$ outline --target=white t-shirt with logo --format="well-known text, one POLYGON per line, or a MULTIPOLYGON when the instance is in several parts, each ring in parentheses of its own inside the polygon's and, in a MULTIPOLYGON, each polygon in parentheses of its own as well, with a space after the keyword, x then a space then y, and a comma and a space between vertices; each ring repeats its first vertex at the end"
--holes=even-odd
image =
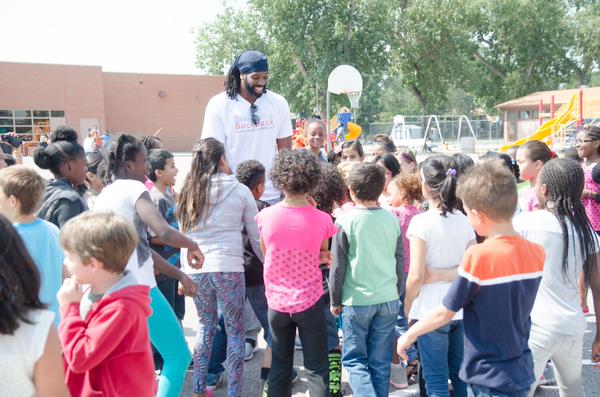
POLYGON ((147 239, 147 227, 143 221, 139 217, 135 206, 137 201, 143 194, 148 192, 144 184, 138 181, 129 179, 118 179, 103 189, 96 199, 94 210, 111 210, 124 217, 134 225, 139 237, 138 245, 129 260, 126 269, 133 273, 140 283, 151 288, 156 287, 156 281, 154 275, 154 270, 153 261, 151 257, 149 243, 147 239))
POLYGON ((268 91, 260 96, 255 102, 257 109, 256 113, 260 119, 257 125, 252 124, 250 108, 251 104, 239 95, 234 99, 228 98, 225 92, 219 94, 211 98, 206 108, 202 133, 202 138, 214 137, 225 145, 227 162, 234 173, 238 165, 244 161, 252 159, 261 162, 266 170, 266 189, 261 199, 265 201, 277 199, 281 196, 270 181, 269 174, 277 152, 276 140, 292 136, 292 129, 288 102, 281 95, 268 91))

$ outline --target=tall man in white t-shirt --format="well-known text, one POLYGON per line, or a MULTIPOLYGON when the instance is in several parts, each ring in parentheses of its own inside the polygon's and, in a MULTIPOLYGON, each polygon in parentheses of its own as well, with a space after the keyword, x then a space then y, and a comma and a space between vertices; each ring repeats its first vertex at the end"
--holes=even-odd
POLYGON ((267 84, 269 77, 267 56, 257 51, 246 51, 235 60, 226 77, 226 87, 225 91, 211 98, 206 108, 201 138, 214 137, 225 145, 227 161, 234 173, 240 162, 251 159, 257 160, 263 164, 266 170, 266 189, 261 199, 272 204, 280 200, 280 193, 274 188, 269 175, 277 150, 291 149, 292 141, 292 129, 288 102, 282 96, 271 91, 267 91, 267 84))

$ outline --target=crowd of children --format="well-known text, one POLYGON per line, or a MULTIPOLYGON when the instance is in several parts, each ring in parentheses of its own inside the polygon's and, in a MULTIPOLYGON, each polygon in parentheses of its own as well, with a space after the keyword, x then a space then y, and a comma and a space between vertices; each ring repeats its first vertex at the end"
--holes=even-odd
POLYGON ((374 157, 370 162, 360 141, 345 142, 329 154, 324 152, 325 126, 317 118, 305 124, 306 149, 278 152, 269 175, 282 200, 270 205, 260 199, 265 190, 266 168, 255 159, 241 163, 233 173, 223 143, 214 138, 201 139, 192 149, 191 167, 180 192, 175 192, 176 159, 156 138, 119 135, 103 152, 86 153, 73 129, 62 126, 51 134, 50 143, 33 154, 36 166, 51 171, 53 178, 46 182, 35 169, 0 162, 0 359, 0 383, 6 396, 180 396, 188 367, 193 363, 192 386, 195 397, 212 396, 215 336, 223 326, 226 343, 218 365, 226 358, 227 396, 242 396, 245 347, 244 303, 248 300, 263 328, 268 347, 260 374, 266 379, 264 396, 290 396, 295 372, 293 358, 297 335, 302 345, 308 396, 341 396, 341 366, 346 370, 354 396, 385 397, 391 388, 404 388, 422 378, 421 392, 428 396, 532 396, 547 364, 551 360, 561 396, 584 396, 581 367, 587 289, 592 288, 598 327, 592 349, 592 362, 600 361, 600 128, 588 125, 577 134, 576 147, 580 161, 557 157, 543 142, 528 142, 510 156, 489 152, 474 163, 470 156, 432 154, 419 163, 410 150, 399 150, 386 136, 376 136, 374 157), (198 315, 196 345, 191 355, 180 326, 185 314, 184 294, 193 298, 198 315))

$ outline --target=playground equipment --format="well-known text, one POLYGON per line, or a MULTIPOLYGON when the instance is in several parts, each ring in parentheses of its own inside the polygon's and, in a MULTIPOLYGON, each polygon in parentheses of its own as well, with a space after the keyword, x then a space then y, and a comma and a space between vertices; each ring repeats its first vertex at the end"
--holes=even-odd
MULTIPOLYGON (((327 120, 330 120, 330 93, 339 94, 345 94, 348 96, 352 109, 357 109, 359 106, 359 102, 362 92, 363 84, 362 77, 357 69, 349 65, 339 65, 329 74, 328 81, 326 103, 326 108, 327 120)), ((331 129, 329 123, 327 123, 327 136, 330 136, 331 129)), ((331 150, 331 143, 329 139, 327 141, 327 150, 331 150)), ((360 132, 351 134, 349 130, 347 135, 349 135, 360 135, 360 132)), ((357 130, 354 126, 353 131, 357 130)))
MULTIPOLYGON (((440 121, 437 115, 422 116, 427 118, 425 130, 423 133, 423 127, 419 125, 407 123, 405 116, 400 115, 396 115, 393 120, 393 125, 389 136, 397 146, 407 147, 416 151, 430 150, 432 138, 438 138, 440 143, 443 147, 447 147, 447 143, 442 133, 443 129, 440 125, 440 121)), ((477 142, 477 137, 475 131, 472 126, 471 122, 466 115, 462 115, 458 117, 457 144, 461 141, 463 125, 466 125, 470 134, 469 139, 473 142, 477 142)), ((446 118, 450 117, 456 120, 456 116, 445 116, 446 118)))
MULTIPOLYGON (((507 145, 503 146, 499 151, 505 151, 513 147, 518 147, 529 141, 536 140, 543 141, 555 149, 566 145, 568 132, 582 126, 585 120, 592 123, 596 121, 600 116, 600 99, 592 98, 584 98, 582 89, 578 93, 573 95, 568 103, 564 104, 554 116, 554 102, 552 97, 550 119, 543 124, 543 116, 549 116, 540 112, 540 127, 530 135, 507 145)), ((540 109, 543 110, 543 102, 540 100, 540 109)))

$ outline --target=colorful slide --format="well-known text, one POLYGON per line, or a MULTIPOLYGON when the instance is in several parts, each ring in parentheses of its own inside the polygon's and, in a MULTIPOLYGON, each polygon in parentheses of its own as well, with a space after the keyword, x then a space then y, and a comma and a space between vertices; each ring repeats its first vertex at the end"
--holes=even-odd
POLYGON ((529 136, 502 147, 499 151, 503 152, 512 147, 518 147, 529 141, 536 140, 546 141, 551 138, 553 131, 557 132, 562 128, 577 121, 579 117, 579 111, 578 94, 574 94, 568 104, 563 105, 558 111, 556 117, 544 123, 533 133, 529 136))

